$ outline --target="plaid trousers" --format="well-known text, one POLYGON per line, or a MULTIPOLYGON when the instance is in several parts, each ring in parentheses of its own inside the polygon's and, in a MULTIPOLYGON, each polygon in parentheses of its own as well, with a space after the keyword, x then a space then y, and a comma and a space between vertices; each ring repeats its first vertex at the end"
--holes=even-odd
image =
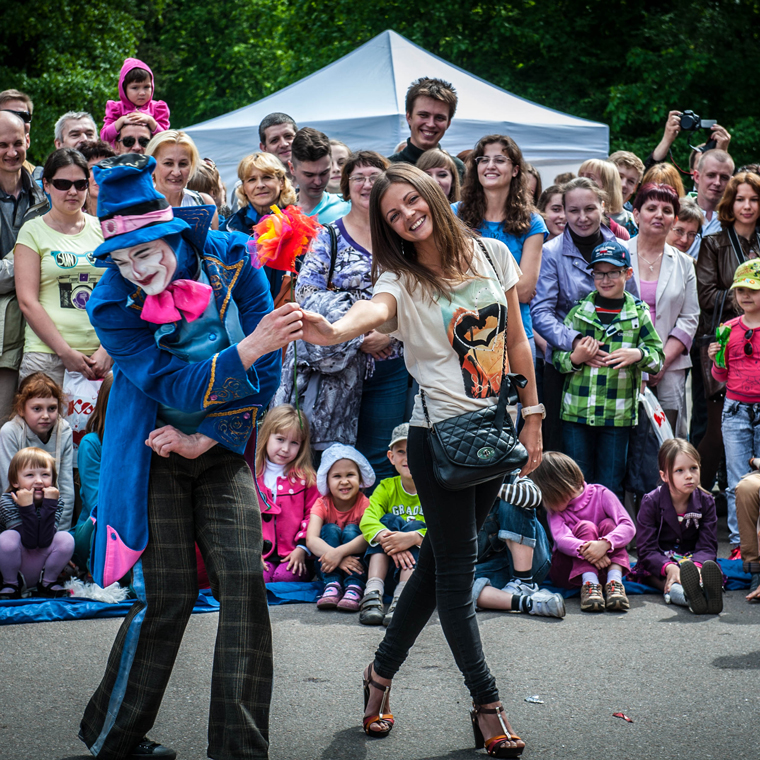
POLYGON ((213 594, 220 602, 218 630, 214 654, 208 736, 208 756, 217 760, 268 758, 268 726, 272 684, 272 641, 262 563, 262 538, 259 506, 251 472, 243 457, 217 445, 193 461, 172 453, 168 459, 152 454, 148 500, 149 542, 133 572, 133 583, 138 599, 122 624, 111 651, 103 680, 88 704, 81 725, 80 735, 95 756, 107 760, 122 760, 152 728, 180 646, 181 640, 198 594, 194 545, 197 541, 206 564, 213 594))

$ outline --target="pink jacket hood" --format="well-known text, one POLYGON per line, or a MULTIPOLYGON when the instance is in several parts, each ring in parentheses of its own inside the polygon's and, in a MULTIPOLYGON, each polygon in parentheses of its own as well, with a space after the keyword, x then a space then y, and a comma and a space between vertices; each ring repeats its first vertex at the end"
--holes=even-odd
POLYGON ((131 103, 128 99, 124 89, 124 80, 127 74, 133 69, 138 68, 145 69, 150 75, 152 92, 151 97, 151 101, 155 95, 155 89, 153 73, 149 66, 140 60, 135 58, 126 58, 120 72, 118 87, 120 99, 127 112, 136 109, 135 105, 131 103))

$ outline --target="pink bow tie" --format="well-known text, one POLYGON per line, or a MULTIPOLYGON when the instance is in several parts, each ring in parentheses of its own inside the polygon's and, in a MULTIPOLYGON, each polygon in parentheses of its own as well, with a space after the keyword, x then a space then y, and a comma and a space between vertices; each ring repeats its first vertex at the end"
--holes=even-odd
POLYGON ((191 280, 182 279, 172 282, 162 293, 146 296, 141 316, 142 319, 155 324, 164 324, 179 321, 183 315, 188 322, 192 322, 201 316, 209 304, 213 291, 209 285, 191 280))

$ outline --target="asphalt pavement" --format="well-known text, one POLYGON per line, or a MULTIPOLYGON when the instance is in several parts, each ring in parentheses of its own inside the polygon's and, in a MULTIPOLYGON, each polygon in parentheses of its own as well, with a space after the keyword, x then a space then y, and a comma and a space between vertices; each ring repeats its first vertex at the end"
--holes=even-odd
MULTIPOLYGON (((746 604, 743 591, 727 592, 720 617, 695 617, 686 609, 665 605, 659 595, 632 596, 629 613, 581 614, 577 597, 568 601, 568 616, 561 620, 506 613, 478 613, 487 660, 497 678, 509 719, 528 745, 523 758, 582 758, 586 760, 712 760, 756 760, 760 755, 754 729, 759 714, 760 606, 746 604), (526 703, 525 698, 537 695, 543 704, 526 703), (633 723, 612 716, 623 711, 633 723)), ((270 608, 274 632, 276 673, 271 728, 271 760, 379 760, 387 758, 463 760, 486 756, 473 750, 467 694, 435 616, 423 632, 394 683, 391 706, 398 722, 388 739, 368 740, 361 731, 361 675, 385 629, 361 627, 355 614, 317 611, 314 605, 299 604, 270 608)), ((0 759, 5 760, 83 760, 89 756, 76 735, 83 707, 99 681, 120 619, 47 623, 0 627, 0 759)), ((217 614, 192 616, 152 737, 177 749, 181 760, 201 760, 207 756, 205 739, 211 665, 217 614)))

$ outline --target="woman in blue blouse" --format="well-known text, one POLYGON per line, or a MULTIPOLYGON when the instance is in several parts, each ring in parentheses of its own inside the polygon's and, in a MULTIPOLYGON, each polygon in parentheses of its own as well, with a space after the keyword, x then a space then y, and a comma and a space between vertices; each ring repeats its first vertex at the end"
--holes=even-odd
MULTIPOLYGON (((402 344, 374 330, 345 343, 335 346, 316 346, 299 341, 297 345, 300 403, 310 421, 312 447, 318 452, 337 442, 355 446, 368 459, 380 480, 396 474, 386 457, 387 445, 395 426, 405 421, 408 374, 404 365, 402 344)), ((295 294, 297 302, 306 309, 320 313, 332 322, 339 318, 358 300, 369 300, 373 294, 369 200, 374 183, 389 165, 387 159, 373 151, 359 151, 350 155, 343 167, 341 179, 341 195, 352 203, 349 213, 322 230, 305 258, 297 280, 295 294)), ((275 404, 293 403, 293 348, 289 347, 283 368, 282 383, 275 397, 275 404)))
POLYGON ((499 240, 507 245, 522 270, 522 276, 516 286, 523 322, 535 361, 535 345, 529 307, 534 294, 541 263, 542 246, 548 235, 546 224, 534 207, 527 181, 527 165, 517 144, 508 136, 494 134, 481 138, 467 160, 467 172, 461 194, 462 200, 452 206, 455 212, 470 228, 478 231, 481 235, 499 240))

